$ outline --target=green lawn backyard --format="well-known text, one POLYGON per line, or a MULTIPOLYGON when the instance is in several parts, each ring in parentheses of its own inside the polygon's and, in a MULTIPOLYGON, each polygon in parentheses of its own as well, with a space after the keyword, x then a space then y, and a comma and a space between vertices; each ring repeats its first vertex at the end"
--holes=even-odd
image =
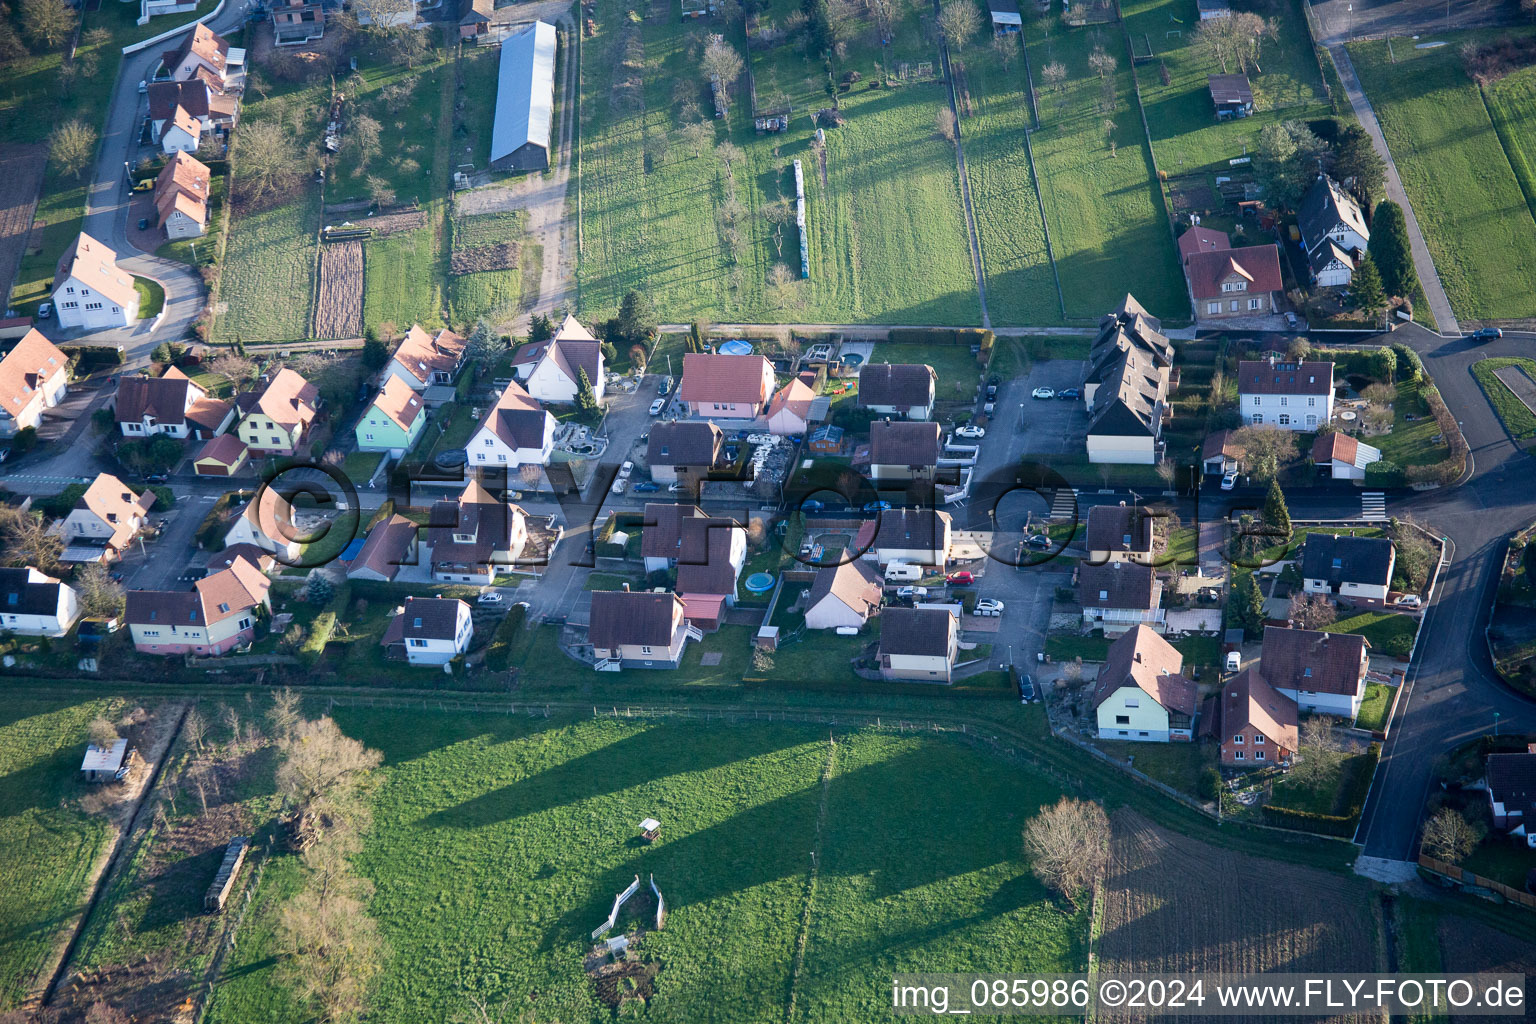
POLYGON ((1536 381, 1536 360, 1522 357, 1483 358, 1473 364, 1471 371, 1510 434, 1518 440, 1536 438, 1536 417, 1496 374, 1497 370, 1511 366, 1519 366, 1536 381))
MULTIPOLYGON (((1372 41, 1350 43, 1350 57, 1376 113, 1452 306, 1459 318, 1493 319, 1536 315, 1536 294, 1528 285, 1536 276, 1536 220, 1478 88, 1462 67, 1461 46, 1532 31, 1523 27, 1436 35, 1448 45, 1419 50, 1407 39, 1372 41)), ((1505 122, 1513 126, 1531 113, 1523 93, 1505 92, 1503 108, 1505 122)))
POLYGON ((1408 655, 1419 621, 1416 616, 1398 613, 1367 611, 1340 618, 1325 628, 1328 632, 1364 635, 1375 653, 1390 655, 1408 655))
POLYGON ((1366 692, 1361 704, 1355 724, 1358 728, 1375 731, 1384 730, 1396 688, 1384 684, 1371 682, 1367 684, 1366 692))

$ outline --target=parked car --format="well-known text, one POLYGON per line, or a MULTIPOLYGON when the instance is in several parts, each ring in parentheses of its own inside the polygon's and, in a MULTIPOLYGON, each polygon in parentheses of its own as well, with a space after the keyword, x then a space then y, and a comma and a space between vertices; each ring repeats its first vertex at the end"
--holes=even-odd
POLYGON ((1032 678, 1030 675, 1021 675, 1019 682, 1019 691, 1021 699, 1021 703, 1026 704, 1033 702, 1037 697, 1032 678))
POLYGON ((53 308, 51 302, 45 302, 40 304, 37 310, 36 316, 38 320, 45 320, 51 317, 53 308))
POLYGON ((909 585, 900 587, 896 590, 896 596, 900 599, 911 599, 928 596, 928 588, 921 586, 915 586, 909 585))
POLYGON ((504 598, 502 594, 496 591, 484 591, 477 598, 477 603, 482 604, 498 604, 503 602, 504 598))
POLYGON ((683 489, 683 484, 674 482, 668 485, 667 491, 673 494, 680 493, 683 489))
POLYGON ((610 489, 612 494, 618 495, 624 494, 628 486, 628 478, 622 475, 616 478, 610 489))
POLYGON ((988 377, 987 382, 988 386, 997 386, 1001 384, 1001 377, 997 374, 993 374, 988 377))
POLYGON ((1048 536, 1044 534, 1037 533, 1029 535, 1026 539, 1026 545, 1032 549, 1041 550, 1045 550, 1050 548, 1052 544, 1048 536))
POLYGON ((1068 388, 1060 390, 1056 394, 1056 398, 1062 400, 1078 400, 1081 396, 1081 391, 1077 388, 1068 388))
POLYGON ((1055 396, 1055 390, 1049 387, 1037 387, 1032 392, 1033 399, 1053 399, 1055 396))
POLYGON ((658 394, 664 397, 670 394, 674 385, 672 376, 667 376, 662 379, 658 389, 658 394))
POLYGON ((646 481, 635 484, 634 491, 638 493, 649 493, 656 492, 660 490, 659 484, 652 482, 646 481))
POLYGON ((1004 610, 1005 604, 1001 600, 993 599, 984 599, 976 603, 974 614, 978 616, 1000 616, 1004 610))
POLYGON ((1410 608, 1416 609, 1422 607, 1423 602, 1420 596, 1411 594, 1407 594, 1398 598, 1394 603, 1397 607, 1410 608))
POLYGON ((994 402, 997 396, 998 386, 990 383, 986 388, 985 398, 988 403, 994 402))
POLYGON ((650 405, 649 412, 650 416, 656 416, 661 414, 667 403, 667 398, 658 398, 650 405))
POLYGON ((1241 668, 1242 656, 1240 651, 1230 651, 1226 653, 1224 666, 1227 672, 1238 672, 1241 668))
POLYGON ((825 507, 823 502, 813 499, 809 499, 801 502, 801 510, 805 512, 815 512, 822 511, 825 507))
POLYGON ((955 432, 956 436, 968 439, 980 439, 984 438, 986 432, 984 428, 971 424, 969 424, 958 428, 955 432))
POLYGON ((628 478, 634 470, 634 464, 632 461, 626 460, 621 465, 619 473, 621 477, 628 478))
POLYGON ((948 575, 945 581, 952 586, 971 586, 975 581, 975 576, 969 571, 958 571, 948 575))
POLYGON ((10 456, 11 450, 8 448, 0 449, 0 463, 7 461, 10 456))
POLYGON ((1299 317, 1292 311, 1286 311, 1284 315, 1287 326, 1291 329, 1297 329, 1300 325, 1299 317))
POLYGON ((1472 340, 1480 343, 1499 339, 1503 337, 1503 333, 1501 329, 1496 327, 1485 327, 1472 332, 1469 336, 1472 340))
POLYGON ((868 513, 883 512, 892 508, 891 503, 884 501, 872 501, 865 504, 862 508, 863 512, 868 513))
POLYGON ((169 481, 169 477, 165 474, 148 474, 144 479, 146 483, 152 485, 166 485, 169 481))
POLYGON ((1222 475, 1220 486, 1222 491, 1229 491, 1233 490, 1236 484, 1238 476, 1237 472, 1229 472, 1222 475))

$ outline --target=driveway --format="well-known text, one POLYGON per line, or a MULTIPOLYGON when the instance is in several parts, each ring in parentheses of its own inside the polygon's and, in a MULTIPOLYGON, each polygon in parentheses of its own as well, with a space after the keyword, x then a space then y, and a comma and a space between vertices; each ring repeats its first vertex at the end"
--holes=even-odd
POLYGON ((177 578, 190 566, 203 566, 212 553, 196 549, 194 537, 197 529, 214 505, 214 496, 178 495, 176 505, 168 511, 156 508, 151 509, 150 518, 154 522, 162 518, 167 520, 166 530, 157 540, 145 540, 142 553, 137 542, 119 566, 126 576, 124 584, 127 589, 150 590, 178 590, 186 588, 186 584, 177 583, 177 578))

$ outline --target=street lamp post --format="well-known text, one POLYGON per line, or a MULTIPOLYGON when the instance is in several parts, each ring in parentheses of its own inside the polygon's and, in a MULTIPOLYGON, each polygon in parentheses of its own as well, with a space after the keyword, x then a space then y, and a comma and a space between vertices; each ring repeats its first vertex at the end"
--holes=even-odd
POLYGON ((1353 15, 1352 17, 1353 8, 1352 3, 1347 6, 1347 12, 1349 17, 1347 35, 1348 39, 1352 40, 1353 22, 1353 15))
POLYGON ((1494 722, 1494 736, 1497 737, 1499 733, 1499 721, 1501 716, 1500 712, 1495 711, 1493 714, 1494 722))

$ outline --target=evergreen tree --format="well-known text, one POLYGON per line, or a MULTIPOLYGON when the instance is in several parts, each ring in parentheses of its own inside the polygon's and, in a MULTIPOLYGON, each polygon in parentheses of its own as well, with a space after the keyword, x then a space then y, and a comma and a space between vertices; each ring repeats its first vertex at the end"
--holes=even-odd
POLYGON ((626 344, 647 344, 655 332, 657 324, 656 316, 649 300, 644 294, 632 288, 622 298, 617 320, 620 332, 626 344))
POLYGON ((1244 630, 1245 637, 1250 640, 1259 639, 1262 635, 1264 619, 1263 597, 1252 572, 1239 574, 1233 586, 1232 593, 1226 606, 1226 628, 1240 628, 1244 630))
POLYGON ((1363 256, 1352 277, 1351 286, 1356 307, 1373 320, 1379 314, 1386 303, 1380 274, 1371 255, 1368 253, 1363 256))
POLYGON ((697 320, 690 325, 690 329, 687 342, 687 352, 698 353, 703 351, 703 340, 701 326, 697 320))
POLYGON ((591 382, 584 367, 579 370, 578 390, 575 403, 582 412, 594 412, 597 408, 597 400, 591 382))
MULTIPOLYGON (((1357 124, 1352 124, 1339 135, 1335 145, 1333 174, 1336 179, 1347 184, 1364 205, 1368 205, 1371 197, 1381 194, 1385 179, 1385 166, 1364 129, 1357 124)), ((1372 223, 1372 238, 1374 242, 1376 226, 1372 223)))
POLYGON ((388 345, 377 337, 369 336, 365 342, 362 354, 362 360, 364 365, 368 370, 376 372, 384 368, 389 362, 391 354, 388 345))
POLYGON ((1283 493, 1277 481, 1272 479, 1263 510, 1263 522, 1265 526, 1281 533, 1288 538, 1292 531, 1292 523, 1283 493))
POLYGON ((1400 206, 1390 200, 1383 200, 1375 209, 1371 230, 1370 254, 1380 276, 1383 291, 1388 295, 1411 297, 1418 289, 1419 285, 1413 261, 1405 217, 1400 206))
POLYGON ((554 334, 554 326, 550 318, 544 314, 536 314, 531 318, 529 340, 533 343, 538 343, 549 340, 554 334))

